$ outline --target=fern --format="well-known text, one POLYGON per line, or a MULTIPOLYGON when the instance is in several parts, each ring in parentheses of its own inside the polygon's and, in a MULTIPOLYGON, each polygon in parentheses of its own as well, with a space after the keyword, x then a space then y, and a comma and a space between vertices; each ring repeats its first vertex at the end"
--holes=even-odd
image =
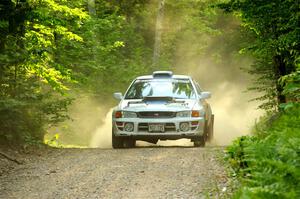
POLYGON ((294 107, 278 116, 269 124, 266 124, 271 120, 264 118, 263 122, 261 123, 255 128, 256 132, 256 136, 245 136, 236 140, 227 150, 228 159, 235 171, 241 178, 243 185, 233 198, 261 198, 265 199, 272 198, 288 198, 286 199, 300 198, 300 106, 294 106, 294 107))

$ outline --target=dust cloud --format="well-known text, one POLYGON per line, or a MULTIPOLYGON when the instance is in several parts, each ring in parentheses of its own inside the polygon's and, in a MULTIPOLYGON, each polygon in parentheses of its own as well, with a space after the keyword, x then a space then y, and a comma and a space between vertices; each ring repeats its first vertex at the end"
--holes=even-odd
POLYGON ((45 140, 51 140, 55 135, 59 135, 57 142, 59 146, 66 147, 88 147, 111 148, 111 115, 112 109, 110 108, 112 103, 110 104, 104 104, 103 101, 89 95, 90 94, 76 93, 76 99, 69 108, 69 112, 68 112, 70 119, 54 127, 51 127, 45 137, 45 140))
POLYGON ((106 115, 103 121, 102 120, 102 125, 98 126, 92 136, 89 146, 93 148, 111 148, 112 146, 112 138, 111 140, 112 133, 111 135, 112 129, 112 113, 113 109, 110 109, 106 115))
POLYGON ((248 102, 252 97, 248 94, 243 92, 245 88, 245 85, 237 85, 233 83, 229 82, 224 82, 219 84, 218 88, 212 88, 213 98, 210 100, 213 111, 215 115, 215 121, 214 138, 213 143, 217 145, 225 145, 229 144, 232 140, 240 136, 250 134, 251 132, 251 128, 255 122, 256 118, 257 118, 263 113, 256 109, 258 104, 248 102))
MULTIPOLYGON (((170 34, 177 35, 176 43, 171 44, 174 50, 173 55, 173 61, 172 70, 177 74, 190 75, 198 82, 204 91, 210 91, 212 94, 212 98, 207 100, 210 104, 215 115, 214 134, 214 140, 209 144, 216 145, 228 145, 231 141, 240 136, 250 134, 251 128, 255 122, 264 112, 257 109, 259 102, 250 102, 251 99, 258 97, 258 94, 253 92, 245 92, 251 86, 253 77, 245 71, 251 67, 253 60, 248 56, 238 54, 244 39, 240 27, 240 21, 233 16, 227 15, 221 13, 217 14, 215 19, 209 22, 213 26, 217 29, 217 32, 211 33, 194 29, 191 31, 183 31, 193 26, 185 19, 192 16, 189 10, 182 10, 181 14, 174 13, 166 8, 165 18, 166 18, 165 26, 167 26, 165 34, 163 36, 162 41, 167 40, 170 34)), ((181 140, 176 142, 165 142, 166 145, 172 144, 177 145, 189 145, 190 143, 185 140, 181 140)), ((164 52, 164 48, 160 51, 164 52)))
MULTIPOLYGON (((186 61, 185 67, 177 67, 177 73, 187 74, 193 77, 200 85, 204 91, 210 91, 212 94, 212 98, 207 100, 210 105, 215 116, 214 127, 214 140, 209 144, 216 145, 227 145, 236 138, 243 135, 247 135, 251 133, 251 128, 254 124, 257 118, 262 115, 262 111, 257 109, 258 105, 258 102, 250 102, 250 100, 257 96, 255 93, 249 92, 245 92, 251 83, 251 79, 250 75, 246 73, 233 63, 229 66, 221 65, 213 60, 203 57, 199 57, 198 59, 186 61)), ((243 65, 245 67, 249 67, 252 62, 247 58, 239 58, 238 63, 243 65)))

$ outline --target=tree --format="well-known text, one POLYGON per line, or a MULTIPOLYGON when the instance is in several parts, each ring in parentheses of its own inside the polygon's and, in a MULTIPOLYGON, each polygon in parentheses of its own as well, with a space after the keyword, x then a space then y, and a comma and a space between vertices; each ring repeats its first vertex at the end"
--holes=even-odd
MULTIPOLYGON (((283 104, 290 100, 284 90, 286 87, 286 82, 281 80, 293 73, 297 76, 300 73, 295 73, 295 71, 299 70, 299 37, 300 33, 299 24, 299 2, 292 0, 275 0, 271 1, 251 0, 231 0, 227 3, 224 3, 219 5, 225 12, 233 12, 241 18, 244 26, 248 31, 252 33, 255 39, 253 43, 248 45, 246 49, 252 53, 257 60, 249 72, 258 76, 258 85, 253 88, 255 89, 267 93, 259 99, 268 100, 266 104, 265 102, 261 107, 267 109, 278 108, 280 104, 283 104)), ((292 99, 295 101, 300 100, 299 99, 292 99)))
POLYGON ((18 1, 6 0, 0 2, 0 27, 1 31, 0 54, 0 134, 1 140, 21 143, 27 140, 43 140, 44 130, 45 125, 58 122, 67 117, 66 113, 67 107, 70 103, 70 99, 64 97, 53 92, 55 90, 62 92, 67 89, 65 82, 71 80, 71 74, 68 66, 63 66, 56 63, 56 56, 57 42, 60 40, 66 40, 81 41, 82 38, 70 31, 69 27, 76 26, 80 26, 80 22, 89 16, 82 9, 74 8, 65 4, 59 3, 53 0, 26 0, 18 1))

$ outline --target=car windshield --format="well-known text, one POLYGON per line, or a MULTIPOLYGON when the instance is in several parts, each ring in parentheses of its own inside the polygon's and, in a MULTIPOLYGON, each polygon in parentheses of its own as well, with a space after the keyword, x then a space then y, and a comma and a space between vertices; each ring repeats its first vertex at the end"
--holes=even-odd
POLYGON ((125 97, 125 99, 142 99, 145 97, 170 97, 180 99, 195 99, 195 93, 192 85, 190 81, 191 80, 185 79, 151 79, 149 80, 136 80, 132 86, 130 88, 127 93, 125 97))

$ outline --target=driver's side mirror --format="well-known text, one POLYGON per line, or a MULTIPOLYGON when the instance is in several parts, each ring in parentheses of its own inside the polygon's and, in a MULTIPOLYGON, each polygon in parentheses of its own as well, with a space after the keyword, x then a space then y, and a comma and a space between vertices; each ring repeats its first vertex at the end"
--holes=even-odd
POLYGON ((206 99, 211 98, 211 92, 201 92, 201 99, 206 99))
POLYGON ((122 100, 123 97, 121 92, 117 92, 113 94, 114 98, 118 100, 122 100))

